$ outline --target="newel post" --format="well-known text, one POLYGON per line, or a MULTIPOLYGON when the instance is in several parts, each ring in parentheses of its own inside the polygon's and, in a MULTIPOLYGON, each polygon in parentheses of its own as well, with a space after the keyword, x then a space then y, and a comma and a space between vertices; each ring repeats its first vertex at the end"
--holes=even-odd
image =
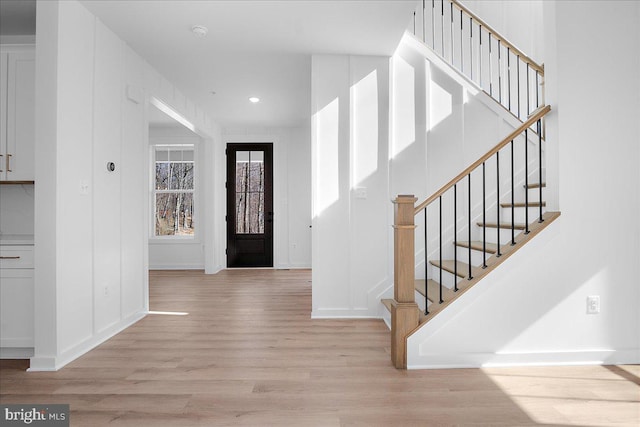
POLYGON ((394 299, 391 309, 391 356, 392 362, 396 368, 403 369, 407 368, 406 339, 407 335, 419 325, 419 309, 415 301, 415 234, 414 207, 417 200, 413 195, 398 195, 394 202, 394 299))

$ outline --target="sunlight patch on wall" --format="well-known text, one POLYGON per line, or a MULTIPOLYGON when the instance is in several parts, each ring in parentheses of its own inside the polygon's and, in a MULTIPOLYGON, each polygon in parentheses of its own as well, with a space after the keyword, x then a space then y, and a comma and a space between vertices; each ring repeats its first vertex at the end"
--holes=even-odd
POLYGON ((398 155, 415 141, 415 75, 414 68, 403 59, 396 55, 393 59, 393 72, 394 76, 393 81, 393 137, 391 155, 391 159, 398 155))
POLYGON ((430 122, 429 130, 431 130, 450 115, 452 114, 452 95, 432 80, 430 83, 430 91, 429 108, 430 122))
POLYGON ((316 160, 315 169, 316 171, 315 182, 316 187, 314 205, 314 216, 319 216, 327 207, 339 200, 339 99, 336 98, 316 114, 316 160))
POLYGON ((375 70, 351 87, 352 99, 352 105, 353 159, 352 157, 353 167, 352 188, 357 186, 377 170, 378 152, 378 100, 377 71, 375 70))

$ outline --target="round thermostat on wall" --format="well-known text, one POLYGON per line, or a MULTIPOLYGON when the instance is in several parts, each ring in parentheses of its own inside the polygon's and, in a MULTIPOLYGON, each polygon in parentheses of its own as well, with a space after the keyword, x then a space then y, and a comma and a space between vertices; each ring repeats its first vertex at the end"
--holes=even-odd
POLYGON ((108 162, 107 165, 107 169, 109 172, 113 172, 115 169, 115 163, 113 162, 108 162))

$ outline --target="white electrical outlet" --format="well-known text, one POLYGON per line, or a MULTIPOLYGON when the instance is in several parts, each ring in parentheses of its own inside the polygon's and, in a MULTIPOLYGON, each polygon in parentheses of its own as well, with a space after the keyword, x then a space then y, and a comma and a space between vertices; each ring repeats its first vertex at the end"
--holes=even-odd
POLYGON ((600 313, 600 296, 588 296, 587 299, 587 314, 596 314, 600 313))
POLYGON ((103 292, 104 296, 108 296, 109 294, 109 288, 108 286, 104 286, 103 292))

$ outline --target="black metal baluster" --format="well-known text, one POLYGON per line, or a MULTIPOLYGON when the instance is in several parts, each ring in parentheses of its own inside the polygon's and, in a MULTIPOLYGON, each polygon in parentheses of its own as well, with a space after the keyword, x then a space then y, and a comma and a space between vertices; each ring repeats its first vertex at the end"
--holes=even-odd
POLYGON ((498 74, 499 94, 499 101, 502 105, 502 88, 501 77, 502 79, 501 72, 501 41, 502 40, 498 39, 498 74))
POLYGON ((526 66, 527 76, 526 80, 527 90, 527 116, 529 116, 530 112, 530 65, 527 61, 527 68, 526 66))
MULTIPOLYGON (((525 189, 529 188, 528 187, 528 127, 525 131, 525 185, 525 189)), ((528 191, 525 191, 525 234, 529 234, 528 207, 529 209, 528 202, 528 191)))
POLYGON ((414 10, 413 15, 413 31, 414 37, 416 34, 416 13, 414 10))
POLYGON ((521 109, 520 92, 520 57, 518 54, 516 63, 517 67, 517 92, 518 112, 518 118, 522 118, 520 113, 521 109))
POLYGON ((470 40, 469 44, 470 48, 470 78, 473 82, 473 18, 471 17, 469 18, 470 26, 470 40))
POLYGON ((441 304, 444 302, 442 296, 442 288, 443 284, 442 277, 443 266, 442 247, 442 196, 439 196, 439 256, 440 260, 439 267, 439 303, 441 304))
POLYGON ((540 72, 539 74, 537 70, 536 72, 536 108, 540 107, 540 83, 538 80, 539 76, 540 78, 540 72))
POLYGON ((473 278, 472 274, 471 251, 471 214, 472 216, 471 207, 471 172, 468 175, 468 264, 468 280, 471 280, 473 278))
POLYGON ((481 89, 483 89, 482 82, 482 57, 483 53, 482 48, 482 26, 480 23, 479 28, 479 79, 479 85, 481 89))
POLYGON ((507 93, 508 99, 508 110, 511 111, 511 83, 510 74, 511 76, 510 69, 510 48, 508 45, 507 50, 507 68, 508 88, 508 95, 507 93))
POLYGON ((482 164, 482 194, 483 200, 482 198, 483 220, 483 240, 482 244, 483 250, 483 262, 482 269, 487 268, 486 259, 486 194, 485 171, 485 161, 482 164))
POLYGON ((489 42, 489 76, 490 96, 492 96, 492 82, 493 78, 492 69, 492 48, 491 44, 492 34, 489 32, 488 38, 489 42))
POLYGON ((425 292, 424 296, 425 300, 425 315, 429 315, 428 306, 428 289, 427 285, 428 279, 428 242, 427 219, 427 212, 428 206, 424 208, 424 250, 425 266, 424 264, 425 272, 425 292))
POLYGON ((453 31, 454 26, 453 7, 453 3, 450 3, 450 35, 451 55, 451 64, 454 65, 454 29, 453 31))
POLYGON ((498 223, 497 232, 497 250, 496 257, 501 257, 500 229, 500 215, 501 211, 500 198, 500 169, 499 154, 499 150, 496 154, 497 181, 497 192, 496 196, 497 204, 497 225, 498 223))
POLYGON ((514 182, 515 178, 514 169, 514 142, 512 139, 510 143, 511 149, 511 244, 512 246, 516 244, 515 239, 515 213, 514 182))
POLYGON ((542 133, 542 125, 541 120, 543 119, 538 119, 537 124, 539 159, 539 199, 540 203, 539 210, 539 223, 543 222, 542 192, 542 133))
POLYGON ((442 58, 445 58, 444 41, 444 0, 441 0, 441 52, 442 58))
POLYGON ((464 41, 463 32, 464 34, 463 27, 463 12, 461 9, 460 12, 460 55, 461 67, 461 71, 464 75, 464 55, 463 51, 464 41))
POLYGON ((454 216, 453 214, 454 222, 454 292, 458 292, 457 281, 457 276, 458 278, 457 271, 457 184, 454 184, 454 216))

